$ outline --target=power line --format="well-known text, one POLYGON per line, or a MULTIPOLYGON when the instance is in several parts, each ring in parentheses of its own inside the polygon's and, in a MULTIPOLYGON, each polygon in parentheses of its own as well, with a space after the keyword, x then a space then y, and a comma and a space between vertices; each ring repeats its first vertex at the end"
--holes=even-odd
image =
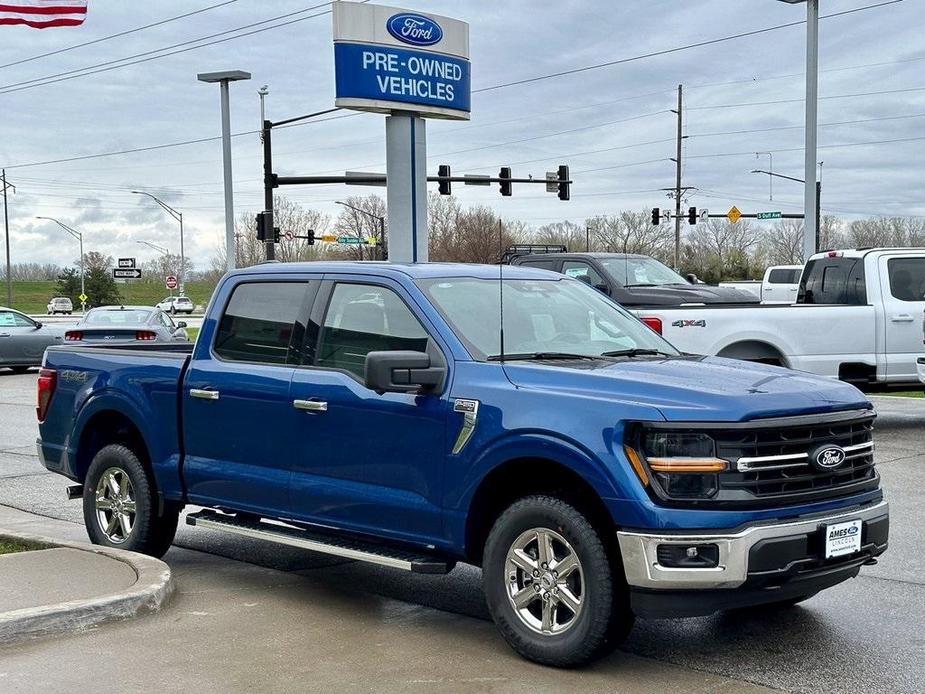
MULTIPOLYGON (((845 148, 872 145, 901 143, 925 140, 925 137, 914 137, 910 138, 903 138, 884 140, 871 141, 825 145, 819 145, 818 149, 845 148)), ((754 155, 754 149, 741 152, 715 153, 710 154, 690 155, 687 158, 709 158, 750 155, 754 155)), ((768 150, 774 153, 782 153, 803 151, 803 147, 768 150)))
MULTIPOLYGON (((226 35, 265 24, 330 5, 331 1, 320 4, 250 24, 164 47, 64 72, 0 86, 0 94, 11 93, 109 71, 158 59, 248 36, 325 15, 331 13, 330 9, 319 13, 294 19, 233 36, 226 35), (222 36, 226 37, 212 41, 207 40, 222 36), (189 45, 206 41, 208 42, 193 46, 189 45)), ((370 0, 361 0, 362 3, 370 0)))
MULTIPOLYGON (((793 126, 779 126, 766 128, 699 133, 693 133, 687 136, 690 138, 701 137, 708 137, 769 132, 799 129, 804 129, 805 125, 795 125, 793 126)), ((817 127, 829 127, 877 122, 898 120, 925 117, 925 113, 896 116, 890 116, 825 123, 819 123, 817 127)))
MULTIPOLYGON (((481 93, 524 84, 532 83, 540 81, 638 61, 649 58, 662 56, 687 50, 716 44, 732 40, 748 37, 805 24, 805 20, 801 20, 778 25, 684 45, 643 54, 636 56, 594 64, 548 74, 503 83, 473 90, 473 93, 481 93)), ((865 10, 877 8, 902 2, 902 0, 887 0, 879 3, 821 16, 821 20, 846 15, 865 10)))
MULTIPOLYGON (((747 102, 728 104, 720 104, 689 107, 689 110, 706 110, 723 109, 740 107, 772 105, 794 103, 801 103, 806 99, 800 98, 790 99, 756 102, 747 102)), ((908 88, 868 92, 821 96, 817 98, 820 100, 828 100, 883 95, 888 94, 905 93, 925 91, 925 87, 914 87, 908 88)))
POLYGON ((110 40, 186 18, 237 2, 237 0, 227 0, 223 2, 151 23, 92 40, 14 61, 0 66, 1 69, 18 65, 100 43, 110 40))

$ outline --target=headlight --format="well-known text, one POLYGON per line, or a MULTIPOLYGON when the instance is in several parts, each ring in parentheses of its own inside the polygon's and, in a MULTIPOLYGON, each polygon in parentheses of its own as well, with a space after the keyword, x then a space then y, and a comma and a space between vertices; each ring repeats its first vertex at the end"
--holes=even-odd
POLYGON ((715 442, 708 434, 682 431, 677 432, 651 430, 644 433, 641 441, 645 462, 658 484, 670 498, 708 498, 716 494, 718 487, 717 474, 728 468, 728 462, 715 456, 715 442))

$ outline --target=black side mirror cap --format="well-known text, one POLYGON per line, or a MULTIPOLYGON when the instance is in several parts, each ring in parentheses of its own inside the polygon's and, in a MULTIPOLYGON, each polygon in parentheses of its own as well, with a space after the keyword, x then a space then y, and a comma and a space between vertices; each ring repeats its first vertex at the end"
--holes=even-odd
POLYGON ((177 328, 186 328, 188 327, 188 323, 183 321, 176 322, 177 328))
POLYGON ((606 295, 610 295, 610 291, 608 285, 604 283, 594 284, 594 288, 606 295))
POLYGON ((35 329, 39 329, 43 327, 44 324, 42 322, 38 321, 36 321, 35 324, 35 329))
POLYGON ((387 392, 432 392, 442 386, 446 371, 443 367, 431 367, 431 359, 428 353, 402 350, 368 352, 365 359, 365 375, 364 382, 366 387, 380 394, 387 392))

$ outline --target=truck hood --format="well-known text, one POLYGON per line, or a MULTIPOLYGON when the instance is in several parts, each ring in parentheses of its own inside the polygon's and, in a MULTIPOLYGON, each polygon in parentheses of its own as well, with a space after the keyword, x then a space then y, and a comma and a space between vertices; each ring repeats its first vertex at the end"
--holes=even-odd
POLYGON ((872 407, 864 395, 853 386, 836 380, 782 368, 723 358, 686 356, 676 358, 627 360, 617 362, 605 361, 507 362, 504 369, 511 382, 519 387, 626 402, 654 407, 669 421, 745 421, 760 418, 822 413, 872 407))
POLYGON ((687 303, 704 303, 708 304, 725 303, 761 303, 755 295, 734 288, 705 285, 679 284, 672 284, 649 287, 628 287, 624 289, 633 296, 632 304, 637 305, 669 305, 676 306, 687 303))

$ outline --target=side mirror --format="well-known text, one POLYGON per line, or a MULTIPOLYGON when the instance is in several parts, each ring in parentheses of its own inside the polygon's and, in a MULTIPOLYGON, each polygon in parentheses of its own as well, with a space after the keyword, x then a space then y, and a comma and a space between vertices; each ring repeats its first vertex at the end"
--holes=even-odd
POLYGON ((594 284, 594 288, 607 295, 611 294, 610 293, 608 285, 605 283, 594 284))
POLYGON ((35 329, 37 330, 43 327, 44 324, 42 322, 38 321, 36 321, 35 324, 35 329))
POLYGON ((690 273, 686 275, 686 280, 691 284, 697 284, 698 280, 697 276, 692 273, 690 273))
POLYGON ((177 328, 179 329, 183 329, 188 327, 188 326, 187 322, 181 321, 180 321, 176 323, 177 328))
POLYGON ((365 383, 366 387, 380 394, 387 392, 417 392, 434 390, 442 384, 445 376, 445 369, 441 367, 431 367, 431 357, 423 352, 395 350, 393 351, 376 351, 368 353, 365 360, 365 383))

